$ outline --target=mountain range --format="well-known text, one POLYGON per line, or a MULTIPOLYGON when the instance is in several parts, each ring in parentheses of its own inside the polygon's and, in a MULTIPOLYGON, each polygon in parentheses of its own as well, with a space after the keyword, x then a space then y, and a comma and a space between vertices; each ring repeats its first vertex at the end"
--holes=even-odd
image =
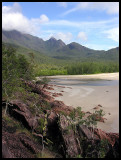
POLYGON ((74 42, 71 43, 66 45, 62 40, 57 40, 53 37, 52 37, 48 40, 44 41, 44 40, 35 36, 29 35, 31 34, 26 34, 20 33, 20 32, 15 30, 9 31, 2 30, 2 42, 13 45, 17 46, 26 50, 31 50, 37 52, 37 53, 46 57, 49 57, 53 59, 66 60, 81 60, 79 61, 91 60, 95 61, 96 60, 102 60, 106 61, 107 60, 119 62, 119 47, 114 48, 107 51, 101 50, 97 50, 91 49, 81 45, 81 44, 74 42))

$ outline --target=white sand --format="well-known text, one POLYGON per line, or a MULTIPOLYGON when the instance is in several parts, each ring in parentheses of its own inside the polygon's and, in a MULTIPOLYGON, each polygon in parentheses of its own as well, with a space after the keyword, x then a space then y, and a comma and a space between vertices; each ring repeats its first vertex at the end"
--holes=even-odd
MULTIPOLYGON (((91 86, 87 85, 81 86, 83 85, 78 86, 69 84, 69 80, 68 82, 67 80, 68 86, 65 85, 66 88, 62 88, 60 87, 54 86, 54 91, 51 92, 63 93, 63 96, 57 97, 54 99, 63 101, 66 105, 69 105, 74 107, 81 106, 83 111, 88 111, 93 112, 93 108, 97 106, 99 104, 103 106, 99 109, 103 109, 105 112, 106 113, 104 117, 106 118, 105 123, 99 122, 97 127, 107 132, 119 132, 119 85, 105 86, 91 86), (60 91, 65 91, 63 92, 60 91), (110 112, 110 116, 109 114, 110 112)), ((49 76, 49 78, 55 78, 59 79, 59 83, 61 81, 60 78, 63 79, 79 79, 84 81, 84 79, 90 79, 88 80, 95 79, 115 80, 119 80, 119 73, 108 73, 106 74, 102 74, 88 75, 60 76, 49 76)), ((66 83, 64 82, 62 81, 62 83, 66 83)), ((74 85, 74 80, 73 83, 74 85)), ((76 80, 75 83, 77 82, 76 80)))
MULTIPOLYGON (((104 73, 98 74, 84 75, 63 75, 51 76, 45 76, 47 77, 53 79, 53 78, 57 78, 60 79, 58 78, 69 79, 100 79, 115 80, 119 80, 119 72, 115 72, 117 73, 104 73)), ((41 77, 37 77, 37 79, 41 79, 43 77, 40 78, 41 77)), ((43 78, 44 77, 45 77, 44 75, 43 78)))

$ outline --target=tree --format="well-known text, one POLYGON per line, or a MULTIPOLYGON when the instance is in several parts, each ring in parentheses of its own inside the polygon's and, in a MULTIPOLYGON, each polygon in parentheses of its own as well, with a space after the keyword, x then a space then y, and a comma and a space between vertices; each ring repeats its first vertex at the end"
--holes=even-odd
POLYGON ((15 52, 17 51, 12 47, 11 46, 7 46, 4 44, 2 44, 2 96, 6 101, 6 105, 5 114, 6 114, 9 102, 11 99, 15 98, 16 94, 15 93, 20 90, 21 92, 21 87, 23 87, 23 81, 22 83, 21 78, 26 80, 30 80, 30 79, 34 78, 33 73, 33 69, 31 64, 26 60, 24 56, 20 55, 16 56, 15 52))

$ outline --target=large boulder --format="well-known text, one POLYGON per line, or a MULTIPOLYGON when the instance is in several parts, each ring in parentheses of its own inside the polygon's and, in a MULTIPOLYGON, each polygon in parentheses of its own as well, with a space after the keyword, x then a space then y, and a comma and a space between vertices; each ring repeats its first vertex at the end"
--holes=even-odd
POLYGON ((97 137, 93 132, 90 131, 86 125, 78 125, 78 132, 80 136, 81 137, 85 137, 89 140, 92 140, 99 141, 98 135, 97 137))
POLYGON ((76 156, 81 154, 81 149, 80 144, 78 138, 78 137, 75 133, 75 131, 71 128, 71 124, 69 120, 63 115, 59 115, 58 128, 59 126, 62 142, 62 144, 61 144, 63 148, 63 153, 65 157, 72 158, 76 157, 76 156))
POLYGON ((33 115, 30 111, 29 107, 21 101, 19 100, 13 100, 9 102, 13 105, 9 107, 10 114, 14 117, 19 120, 24 124, 26 128, 31 129, 37 128, 36 127, 38 124, 36 117, 34 116, 33 115))

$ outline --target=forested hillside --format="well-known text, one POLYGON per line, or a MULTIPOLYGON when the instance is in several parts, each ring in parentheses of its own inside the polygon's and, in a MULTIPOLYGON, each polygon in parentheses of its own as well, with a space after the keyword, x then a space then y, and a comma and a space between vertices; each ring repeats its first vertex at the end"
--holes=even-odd
POLYGON ((33 54, 33 62, 36 69, 35 74, 37 75, 35 76, 45 75, 49 75, 70 74, 90 74, 94 73, 111 72, 118 72, 119 70, 119 47, 111 49, 107 51, 101 50, 94 50, 81 45, 77 43, 73 42, 67 45, 61 40, 56 40, 55 38, 51 37, 49 40, 45 41, 43 39, 27 34, 23 34, 17 31, 13 30, 14 31, 2 31, 2 40, 7 46, 11 46, 15 48, 16 50, 16 54, 20 54, 24 55, 31 63, 31 60, 30 55, 33 54))

